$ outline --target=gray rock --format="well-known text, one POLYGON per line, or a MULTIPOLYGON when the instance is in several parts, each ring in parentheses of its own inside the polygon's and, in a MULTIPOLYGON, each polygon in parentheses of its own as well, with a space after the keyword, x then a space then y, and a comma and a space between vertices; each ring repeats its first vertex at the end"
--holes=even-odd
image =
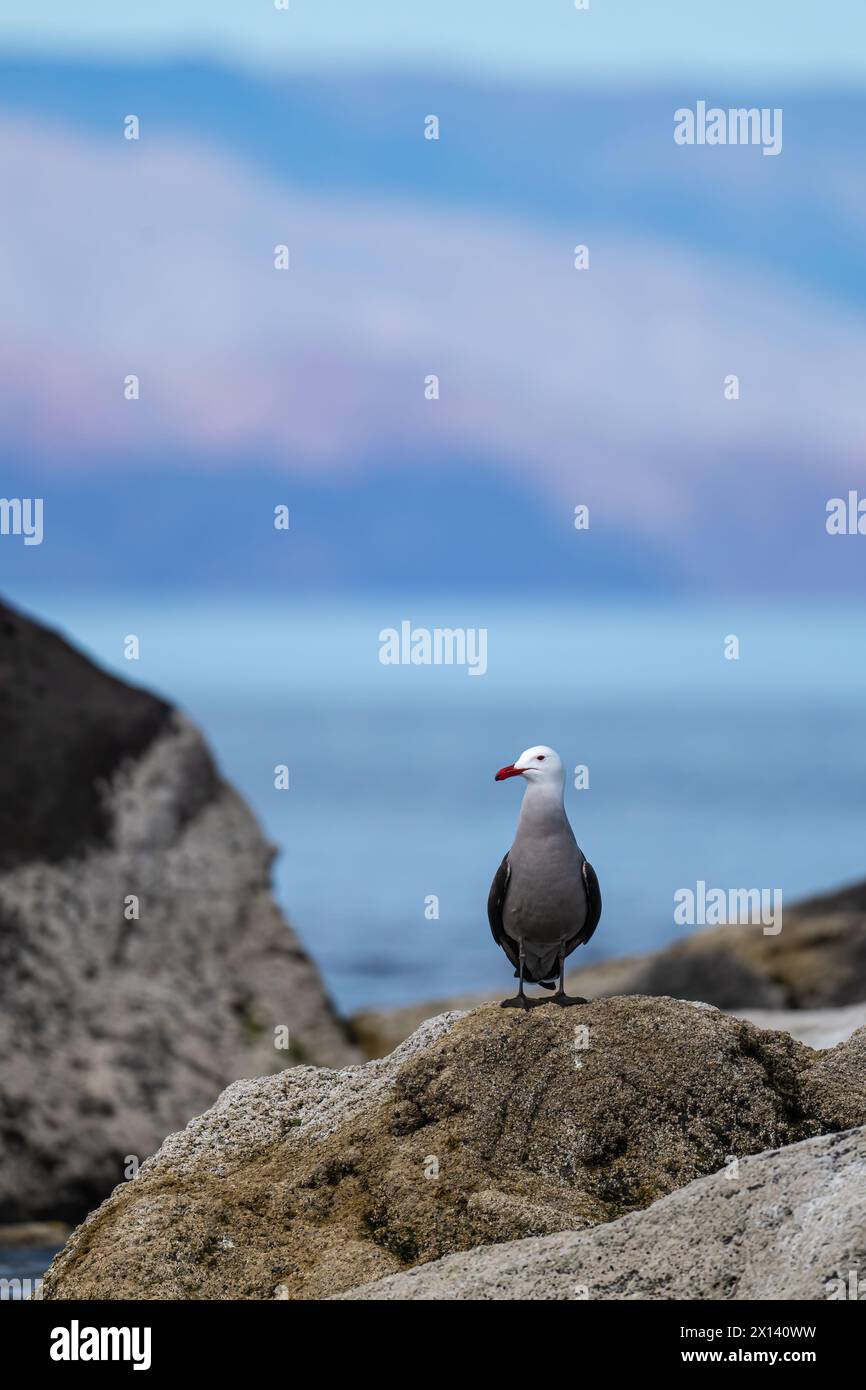
POLYGON ((238 1075, 271 1071, 304 1060, 340 1065, 354 1055, 324 993, 318 974, 279 912, 269 891, 272 853, 245 803, 221 778, 195 725, 164 702, 107 675, 58 637, 0 604, 0 740, 5 751, 0 773, 0 1222, 43 1217, 77 1220, 172 1131, 211 1102, 238 1075), (274 1028, 288 1027, 290 1050, 276 1050, 274 1028), (139 900, 139 920, 127 920, 126 903, 132 894, 139 900))
POLYGON ((630 987, 641 993, 669 992, 681 997, 702 997, 723 1008, 758 1009, 796 1008, 809 1010, 858 1004, 866 1000, 866 883, 857 883, 785 908, 781 933, 769 936, 753 926, 724 926, 694 933, 637 964, 630 987))
POLYGON ((582 1229, 614 1220, 740 1157, 866 1122, 866 1029, 831 1051, 815 1052, 783 1033, 764 1031, 706 1005, 629 995, 562 1010, 550 1002, 526 1014, 493 1006, 430 1020, 389 1058, 336 1072, 306 1067, 232 1085, 211 1110, 174 1135, 76 1231, 45 1277, 45 1298, 320 1299, 474 1246, 582 1229))
POLYGON ((351 1300, 775 1300, 866 1299, 866 1129, 862 1127, 742 1159, 734 1176, 726 1170, 697 1180, 643 1210, 589 1231, 561 1233, 464 1251, 344 1293, 340 1297, 351 1300))

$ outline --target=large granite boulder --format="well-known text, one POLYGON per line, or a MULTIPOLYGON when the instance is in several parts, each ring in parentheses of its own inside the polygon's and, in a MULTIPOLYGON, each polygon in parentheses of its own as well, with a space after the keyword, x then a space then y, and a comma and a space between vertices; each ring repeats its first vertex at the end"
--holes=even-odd
POLYGON ((268 880, 273 852, 241 798, 222 780, 199 732, 187 718, 155 696, 107 675, 55 634, 0 604, 0 958, 0 1222, 40 1217, 78 1219, 174 1129, 211 1102, 237 1076, 272 1071, 304 1059, 338 1065, 354 1056, 313 966, 274 903, 268 880), (277 1049, 275 1028, 287 1027, 289 1048, 277 1049))
POLYGON ((462 1252, 358 1288, 338 1297, 355 1300, 482 1300, 531 1301, 572 1300, 805 1300, 866 1301, 866 1128, 861 1127, 744 1159, 735 1166, 699 1179, 641 1211, 588 1231, 560 1233, 462 1252))
POLYGON ((824 1053, 702 1005, 662 998, 616 997, 562 1011, 549 1002, 526 1014, 490 1006, 431 1019, 390 1057, 336 1072, 306 1067, 233 1085, 212 1109, 177 1134, 79 1228, 45 1277, 47 1298, 263 1299, 324 1297, 472 1246, 593 1227, 639 1209, 742 1156, 866 1122, 866 1031, 824 1053))

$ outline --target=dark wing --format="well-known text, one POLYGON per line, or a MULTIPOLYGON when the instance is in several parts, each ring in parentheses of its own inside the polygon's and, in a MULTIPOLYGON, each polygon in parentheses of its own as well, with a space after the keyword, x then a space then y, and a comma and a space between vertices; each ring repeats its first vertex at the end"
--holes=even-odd
POLYGON ((487 909, 489 922, 494 939, 503 950, 510 961, 517 969, 519 961, 517 945, 505 933, 503 922, 503 911, 511 872, 508 854, 506 853, 493 879, 488 897, 487 909))
POLYGON ((579 944, 586 944, 591 939, 599 922, 602 910, 602 900, 599 882, 592 865, 585 859, 582 866, 582 872, 587 898, 587 918, 578 938, 579 944))

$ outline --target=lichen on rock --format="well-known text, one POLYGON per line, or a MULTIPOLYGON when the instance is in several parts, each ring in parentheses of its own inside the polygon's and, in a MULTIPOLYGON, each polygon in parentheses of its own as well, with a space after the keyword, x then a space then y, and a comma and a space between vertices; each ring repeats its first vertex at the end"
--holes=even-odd
POLYGON ((430 1020, 389 1058, 335 1072, 306 1067, 230 1086, 216 1106, 169 1139, 132 1182, 122 1185, 76 1232, 45 1278, 46 1298, 320 1298, 475 1246, 592 1227, 641 1208, 740 1157, 866 1122, 866 1085, 861 1060, 864 1034, 825 1054, 707 1007, 666 998, 609 998, 562 1012, 549 1003, 525 1014, 487 1007, 430 1020))

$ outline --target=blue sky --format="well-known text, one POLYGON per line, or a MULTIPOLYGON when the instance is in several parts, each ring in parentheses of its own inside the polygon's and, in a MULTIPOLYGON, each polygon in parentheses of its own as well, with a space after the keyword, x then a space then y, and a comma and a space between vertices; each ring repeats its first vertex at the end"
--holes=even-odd
POLYGON ((277 11, 272 0, 149 0, 135 5, 112 0, 7 0, 0 15, 1 44, 58 53, 116 56, 194 53, 259 67, 445 66, 525 79, 580 77, 604 81, 662 80, 683 74, 708 76, 753 75, 780 81, 858 81, 866 70, 866 5, 856 0, 744 0, 590 0, 590 10, 578 13, 572 0, 386 0, 289 0, 289 11, 277 11))

